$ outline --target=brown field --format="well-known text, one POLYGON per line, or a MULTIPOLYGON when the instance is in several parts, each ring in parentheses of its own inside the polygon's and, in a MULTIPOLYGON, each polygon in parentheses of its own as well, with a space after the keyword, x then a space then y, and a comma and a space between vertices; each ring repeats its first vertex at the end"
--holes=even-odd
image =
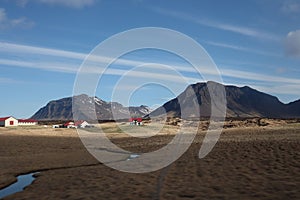
MULTIPOLYGON (((286 199, 300 199, 300 123, 287 123, 283 121, 268 121, 259 127, 250 121, 248 125, 246 122, 229 122, 228 129, 224 129, 220 139, 212 151, 203 159, 198 159, 198 154, 205 131, 200 131, 188 151, 175 162, 164 169, 154 172, 142 174, 133 174, 121 172, 110 168, 100 163, 87 152, 74 129, 56 129, 41 127, 24 128, 20 127, 14 128, 0 128, 0 189, 16 181, 16 176, 24 173, 40 171, 35 181, 23 191, 4 198, 7 199, 154 199, 286 199)), ((100 125, 107 131, 113 142, 125 149, 137 152, 146 152, 160 148, 172 139, 176 126, 165 126, 163 130, 164 134, 146 139, 129 138, 113 125, 108 123, 100 125)), ((143 127, 139 127, 135 130, 141 131, 143 127)))

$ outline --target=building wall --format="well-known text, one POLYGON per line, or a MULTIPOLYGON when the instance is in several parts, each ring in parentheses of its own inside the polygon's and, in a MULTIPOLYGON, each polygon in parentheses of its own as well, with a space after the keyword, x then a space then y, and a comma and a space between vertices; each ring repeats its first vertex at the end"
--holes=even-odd
POLYGON ((84 121, 80 126, 80 127, 84 128, 89 125, 88 122, 84 121))
POLYGON ((12 117, 9 118, 5 120, 5 125, 3 126, 7 127, 14 126, 18 126, 18 120, 12 117), (13 125, 11 125, 11 122, 13 122, 13 125))
POLYGON ((18 125, 23 126, 30 126, 37 125, 37 122, 18 122, 18 125))
POLYGON ((5 126, 5 121, 0 121, 0 126, 5 126))

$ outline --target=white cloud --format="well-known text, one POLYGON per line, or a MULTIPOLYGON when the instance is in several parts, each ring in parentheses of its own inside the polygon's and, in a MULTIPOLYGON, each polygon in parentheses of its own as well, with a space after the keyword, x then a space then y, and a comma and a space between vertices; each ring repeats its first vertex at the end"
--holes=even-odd
POLYGON ((0 9, 0 22, 2 22, 6 20, 6 14, 5 9, 1 8, 0 9))
POLYGON ((277 85, 266 87, 267 86, 262 86, 258 85, 253 87, 255 87, 259 90, 264 91, 268 93, 279 94, 285 94, 289 95, 290 94, 294 94, 299 95, 300 89, 299 85, 295 84, 297 85, 287 84, 283 84, 285 85, 277 85))
POLYGON ((25 7, 27 5, 28 1, 29 0, 16 0, 17 5, 21 7, 25 7))
MULTIPOLYGON (((30 59, 30 57, 38 55, 45 56, 42 61, 40 61, 33 59, 29 61, 21 61, 6 59, 0 59, 0 65, 13 66, 51 71, 54 71, 66 73, 77 73, 79 69, 81 62, 89 55, 83 53, 47 48, 16 44, 10 43, 0 42, 0 52, 3 52, 16 55, 23 56, 27 59, 30 59), (58 60, 58 58, 68 59, 68 65, 65 61, 61 62, 53 62, 53 59, 58 60)), ((104 72, 104 68, 100 66, 104 66, 109 58, 99 56, 93 56, 89 58, 89 66, 85 68, 88 71, 82 71, 85 73, 100 73, 104 72)), ((169 81, 178 82, 175 76, 169 75, 168 73, 164 74, 160 74, 142 71, 132 72, 129 76, 138 77, 154 77, 160 79, 164 79, 169 81)), ((146 62, 132 60, 122 59, 118 59, 116 62, 117 65, 124 66, 135 66, 144 65, 146 62)), ((112 75, 122 75, 128 70, 120 69, 109 69, 104 73, 112 75)), ((191 71, 190 67, 175 66, 175 69, 182 71, 186 70, 191 71)), ((193 78, 189 78, 189 81, 195 82, 197 80, 193 78)), ((151 65, 152 66, 157 68, 157 66, 151 65)))
POLYGON ((80 8, 93 5, 95 2, 95 0, 39 0, 40 2, 49 4, 60 5, 70 7, 76 8, 80 8))
POLYGON ((268 33, 263 31, 252 28, 236 25, 222 23, 213 21, 203 20, 198 20, 197 22, 200 24, 211 27, 219 29, 236 33, 247 36, 259 38, 263 39, 274 40, 279 40, 279 38, 273 34, 272 33, 268 33))
POLYGON ((0 42, 0 51, 7 52, 15 53, 34 54, 44 55, 53 56, 70 58, 77 59, 84 59, 86 55, 86 54, 68 51, 61 50, 49 48, 39 47, 26 45, 16 44, 14 43, 0 42))
MULTIPOLYGON (((4 42, 0 42, 0 52, 10 53, 14 54, 39 55, 55 57, 77 60, 81 62, 89 55, 87 54, 70 51, 48 48, 40 47, 10 43, 4 42)), ((145 64, 145 62, 133 60, 123 59, 118 59, 115 63, 116 65, 127 66, 131 67, 145 64)), ((90 56, 89 60, 94 62, 93 64, 96 66, 100 64, 107 64, 108 59, 109 61, 112 59, 100 56, 90 56)), ((183 66, 176 66, 175 64, 171 66, 180 71, 187 72, 194 72, 194 70, 189 67, 183 66)), ((154 69, 157 66, 153 66, 154 69)), ((31 56, 27 56, 25 57, 29 57, 31 56)))
POLYGON ((1 77, 0 78, 0 82, 1 84, 6 83, 13 83, 17 81, 14 80, 9 78, 1 77))
POLYGON ((280 76, 274 76, 261 74, 250 72, 238 70, 226 69, 221 69, 221 75, 224 76, 241 79, 248 80, 265 82, 272 83, 283 83, 296 84, 300 85, 300 80, 298 79, 291 78, 287 78, 280 76))
POLYGON ((34 22, 31 21, 24 17, 17 18, 15 19, 11 19, 8 17, 4 8, 0 8, 0 30, 12 28, 17 27, 28 28, 32 28, 30 27, 34 26, 34 22))
MULTIPOLYGON (((95 65, 89 65, 91 66, 86 66, 88 70, 86 71, 80 71, 83 73, 96 74, 101 74, 121 76, 125 74, 129 77, 132 77, 142 79, 146 78, 151 79, 163 80, 167 82, 186 83, 183 79, 179 79, 176 75, 173 74, 148 72, 143 70, 138 70, 128 73, 128 70, 122 69, 110 69, 106 70, 100 66, 95 65)), ((76 74, 79 70, 79 65, 74 65, 56 62, 51 61, 35 62, 18 61, 6 59, 0 59, 0 65, 8 66, 12 66, 25 68, 29 68, 33 69, 51 71, 56 72, 76 74)), ((200 80, 190 77, 186 77, 186 81, 192 83, 197 82, 200 80)))
POLYGON ((228 24, 215 21, 207 19, 201 19, 182 12, 174 11, 167 10, 159 8, 152 8, 152 10, 156 12, 161 14, 166 15, 184 20, 191 21, 191 22, 205 26, 214 28, 239 34, 246 36, 270 40, 275 40, 277 41, 281 39, 278 36, 271 33, 256 29, 238 25, 228 24))
POLYGON ((262 55, 273 56, 277 57, 280 55, 276 54, 273 54, 269 52, 262 51, 255 49, 253 49, 245 47, 229 44, 216 42, 210 41, 205 41, 206 44, 207 42, 207 44, 219 47, 227 48, 239 51, 242 51, 249 52, 262 55))
POLYGON ((7 59, 0 59, 0 65, 16 67, 29 68, 41 70, 52 71, 60 72, 65 73, 75 73, 78 71, 79 67, 79 66, 68 64, 50 61, 42 61, 44 62, 38 61, 19 61, 7 59))
POLYGON ((21 7, 25 7, 29 2, 34 2, 46 4, 51 5, 63 6, 71 8, 82 8, 94 5, 98 0, 17 0, 17 5, 21 7))
POLYGON ((300 88, 298 84, 285 84, 279 83, 275 84, 271 84, 251 82, 243 82, 243 84, 238 83, 234 82, 234 83, 225 81, 225 83, 223 84, 230 85, 234 85, 240 87, 248 86, 262 92, 278 96, 278 95, 282 97, 280 100, 286 103, 292 102, 291 101, 290 97, 286 97, 286 95, 290 95, 295 96, 293 97, 297 99, 299 98, 300 88))
POLYGON ((296 30, 296 31, 289 32, 287 36, 286 35, 285 43, 285 47, 287 55, 291 56, 300 57, 300 30, 296 30))
MULTIPOLYGON (((70 51, 24 45, 0 42, 0 52, 2 52, 2 56, 0 58, 0 65, 7 66, 29 68, 42 70, 76 74, 77 73, 82 62, 88 54, 70 51), (1 59, 6 54, 17 56, 19 60, 5 58, 1 59)), ((285 85, 289 88, 299 86, 300 84, 300 80, 299 79, 261 74, 256 74, 258 73, 230 69, 232 67, 220 66, 221 76, 237 80, 243 80, 246 82, 252 81, 261 83, 260 88, 267 87, 272 91, 270 85, 285 85)), ((131 72, 128 76, 139 78, 145 78, 154 77, 158 79, 163 79, 167 81, 182 83, 177 77, 167 72, 163 73, 164 69, 166 72, 166 67, 159 67, 164 65, 151 64, 140 61, 125 59, 119 59, 116 64, 120 67, 127 67, 122 69, 111 68, 105 72, 106 74, 119 76, 122 75, 128 71, 128 67, 133 67, 147 64, 148 68, 152 68, 152 71, 144 68, 140 68, 141 70, 131 72), (153 68, 155 68, 155 73, 153 72, 153 68)), ((107 58, 99 56, 92 57, 92 62, 89 62, 88 70, 83 73, 102 73, 104 72, 104 68, 102 64, 106 64, 107 58)), ((185 77, 189 83, 199 82, 204 80, 190 76, 191 72, 195 72, 195 70, 189 66, 178 63, 173 63, 168 65, 180 73, 184 73, 188 72, 185 77)), ((215 71, 208 68, 202 67, 201 74, 206 75, 219 76, 215 71)), ((297 90, 287 89, 283 93, 298 94, 297 90)), ((268 90, 264 88, 264 92, 268 90)))

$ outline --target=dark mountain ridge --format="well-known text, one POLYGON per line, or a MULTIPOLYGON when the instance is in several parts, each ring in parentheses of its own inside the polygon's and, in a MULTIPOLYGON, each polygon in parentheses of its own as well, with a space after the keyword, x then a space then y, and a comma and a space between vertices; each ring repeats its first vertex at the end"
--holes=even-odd
MULTIPOLYGON (((286 104, 280 102, 278 98, 274 96, 258 91, 247 86, 240 87, 229 85, 224 87, 226 94, 226 100, 227 110, 226 117, 240 117, 244 118, 251 117, 285 118, 296 118, 300 117, 300 100, 286 104)), ((211 117, 211 100, 207 84, 211 84, 215 86, 222 86, 221 84, 210 81, 206 83, 197 83, 189 86, 177 97, 167 102, 149 114, 152 116, 158 116, 166 114, 170 117, 181 117, 181 110, 191 110, 191 114, 196 108, 197 104, 199 104, 200 114, 201 117, 211 117), (179 105, 178 99, 181 99, 181 105, 179 105), (194 95, 192 95, 194 91, 194 95)))
MULTIPOLYGON (((97 97, 91 97, 84 95, 74 96, 76 97, 75 106, 76 102, 81 105, 79 109, 74 112, 77 119, 92 119, 91 116, 95 115, 94 109, 95 110, 97 119, 102 120, 125 119, 129 117, 156 117, 164 115, 171 117, 182 117, 182 109, 187 117, 200 117, 207 117, 211 117, 211 96, 208 88, 208 84, 213 87, 224 87, 221 84, 210 81, 206 83, 202 82, 190 85, 180 94, 175 98, 167 102, 152 112, 150 114, 150 110, 147 106, 131 107, 125 107, 121 104, 116 102, 106 102, 97 97)), ((224 88, 226 95, 226 117, 252 118, 253 117, 280 118, 300 118, 300 99, 296 101, 286 104, 282 103, 277 97, 264 93, 249 87, 248 86, 240 87, 229 85, 225 85, 224 88)), ((58 99, 60 100, 51 101, 32 116, 33 119, 42 120, 69 120, 73 119, 72 106, 72 97, 58 99)), ((219 93, 215 94, 217 98, 219 93)))

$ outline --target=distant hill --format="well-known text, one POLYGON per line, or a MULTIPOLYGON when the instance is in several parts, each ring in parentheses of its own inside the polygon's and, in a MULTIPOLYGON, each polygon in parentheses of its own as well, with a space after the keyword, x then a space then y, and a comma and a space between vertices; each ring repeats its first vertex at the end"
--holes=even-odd
MULTIPOLYGON (((86 95, 81 95, 73 97, 77 100, 74 102, 80 103, 80 105, 85 105, 80 107, 81 110, 78 110, 76 113, 77 116, 82 119, 90 119, 89 115, 93 112, 94 108, 96 111, 96 115, 99 120, 104 120, 121 119, 128 118, 129 115, 133 117, 140 117, 150 113, 150 109, 146 106, 142 105, 138 107, 125 107, 121 104, 116 102, 108 102, 104 101, 97 97, 90 97, 86 95)), ((38 110, 31 118, 38 120, 73 120, 72 105, 72 97, 68 97, 57 100, 50 101, 47 105, 38 110)))
MULTIPOLYGON (((281 118, 293 118, 300 117, 300 100, 287 104, 285 104, 279 101, 278 98, 262 92, 258 91, 247 86, 243 87, 229 86, 225 86, 227 105, 227 117, 258 117, 281 118)), ((198 103, 200 106, 200 111, 201 117, 209 117, 211 114, 210 106, 211 108, 211 102, 209 93, 207 85, 209 83, 197 83, 188 86, 178 97, 171 100, 167 102, 163 105, 152 112, 151 112, 150 116, 159 116, 165 113, 171 117, 181 117, 181 109, 190 110, 192 114, 198 103), (183 99, 181 105, 179 105, 178 98, 183 99), (193 89, 195 95, 191 95, 193 89)), ((208 82, 211 84, 220 84, 213 82, 208 82)))

